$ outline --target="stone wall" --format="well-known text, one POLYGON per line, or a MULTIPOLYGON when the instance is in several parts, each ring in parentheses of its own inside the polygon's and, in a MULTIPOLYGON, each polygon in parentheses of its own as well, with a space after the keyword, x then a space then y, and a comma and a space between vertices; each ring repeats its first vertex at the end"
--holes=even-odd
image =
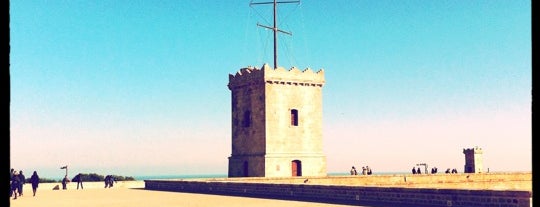
MULTIPOLYGON (((118 181, 113 185, 112 189, 120 188, 144 188, 145 183, 143 182, 145 181, 118 181)), ((38 188, 38 192, 44 190, 53 190, 57 185, 60 189, 61 192, 62 190, 62 185, 59 181, 54 183, 40 183, 38 188)), ((84 189, 104 189, 104 183, 103 181, 93 182, 88 182, 84 181, 83 183, 84 189)), ((71 182, 67 184, 67 190, 77 190, 77 182, 71 182)), ((27 183, 24 188, 25 194, 28 189, 31 193, 31 184, 27 183)))
POLYGON ((496 174, 472 177, 477 174, 446 175, 432 176, 434 175, 413 176, 417 185, 413 187, 401 187, 396 179, 404 177, 399 175, 381 177, 373 176, 350 176, 318 178, 297 178, 269 179, 265 178, 239 179, 171 180, 145 180, 145 190, 155 190, 213 194, 267 198, 308 201, 354 205, 385 206, 491 206, 528 207, 532 206, 532 174, 527 172, 522 174, 496 174), (461 185, 461 187, 445 188, 446 185, 458 184, 471 183, 484 184, 488 183, 501 185, 498 190, 490 188, 477 188, 461 185), (367 186, 352 182, 354 179, 361 180, 361 177, 370 177, 372 184, 367 186), (510 186, 505 188, 505 184, 526 183, 520 189, 510 186), (439 183, 437 186, 425 187, 425 185, 431 182, 439 183), (398 184, 392 186, 391 182, 397 182, 398 184), (465 176, 469 175, 468 182, 465 176))
POLYGON ((215 179, 212 181, 235 182, 264 183, 299 184, 306 184, 305 180, 308 179, 307 184, 328 185, 366 186, 410 187, 431 188, 485 189, 500 190, 532 190, 532 172, 517 172, 515 173, 469 173, 447 174, 440 173, 436 174, 412 174, 378 175, 337 176, 315 177, 281 178, 259 178, 215 179))
POLYGON ((322 88, 325 82, 324 77, 324 70, 314 71, 309 68, 302 70, 294 67, 288 70, 281 67, 274 69, 266 64, 259 68, 249 67, 240 69, 236 74, 230 74, 228 87, 231 91, 232 105, 232 140, 231 155, 229 159, 229 177, 277 177, 302 175, 313 176, 326 176, 326 158, 323 152, 322 142, 322 88))

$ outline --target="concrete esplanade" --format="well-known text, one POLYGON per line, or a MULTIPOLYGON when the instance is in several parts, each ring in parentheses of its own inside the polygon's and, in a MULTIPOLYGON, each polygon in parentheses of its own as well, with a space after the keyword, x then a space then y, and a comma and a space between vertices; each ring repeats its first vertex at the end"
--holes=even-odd
POLYGON ((416 175, 410 174, 343 176, 270 178, 266 177, 186 179, 166 180, 145 180, 145 189, 150 190, 226 195, 252 197, 307 201, 366 206, 378 206, 382 207, 395 206, 487 206, 532 207, 532 172, 526 172, 522 173, 488 173, 428 174, 416 175))

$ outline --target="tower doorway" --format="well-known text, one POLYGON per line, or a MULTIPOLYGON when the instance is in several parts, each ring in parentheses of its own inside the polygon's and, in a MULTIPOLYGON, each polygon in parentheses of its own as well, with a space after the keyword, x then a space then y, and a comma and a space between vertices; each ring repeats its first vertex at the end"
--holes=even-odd
POLYGON ((248 163, 247 161, 244 161, 243 166, 243 177, 248 177, 249 173, 248 175, 248 168, 249 170, 248 163))
POLYGON ((301 161, 299 160, 293 160, 291 163, 292 174, 293 178, 295 176, 302 176, 302 168, 301 161))

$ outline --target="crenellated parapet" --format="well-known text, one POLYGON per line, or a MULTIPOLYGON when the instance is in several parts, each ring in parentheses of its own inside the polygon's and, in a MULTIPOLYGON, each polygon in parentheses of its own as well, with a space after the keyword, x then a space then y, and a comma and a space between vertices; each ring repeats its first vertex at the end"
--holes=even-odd
POLYGON ((477 147, 473 148, 463 149, 463 153, 466 154, 482 154, 483 152, 482 148, 480 148, 476 146, 477 147))
POLYGON ((248 68, 243 68, 239 70, 236 74, 232 75, 233 74, 229 74, 229 79, 228 88, 231 89, 247 85, 257 84, 257 83, 261 84, 264 83, 264 74, 263 70, 250 66, 246 67, 248 68))
POLYGON ((245 85, 266 83, 271 84, 284 84, 306 86, 314 86, 321 87, 325 84, 324 73, 323 68, 316 72, 309 68, 303 70, 293 67, 291 69, 287 70, 282 67, 278 67, 277 69, 274 69, 267 64, 264 64, 261 68, 257 68, 250 66, 249 67, 240 69, 235 75, 229 74, 229 83, 228 85, 229 89, 245 85))

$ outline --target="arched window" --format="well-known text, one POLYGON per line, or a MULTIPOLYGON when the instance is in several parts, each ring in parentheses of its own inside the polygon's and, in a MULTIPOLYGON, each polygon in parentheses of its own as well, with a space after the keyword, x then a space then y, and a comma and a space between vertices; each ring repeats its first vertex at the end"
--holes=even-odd
POLYGON ((294 126, 298 126, 298 110, 296 109, 292 109, 291 112, 291 125, 294 126))

